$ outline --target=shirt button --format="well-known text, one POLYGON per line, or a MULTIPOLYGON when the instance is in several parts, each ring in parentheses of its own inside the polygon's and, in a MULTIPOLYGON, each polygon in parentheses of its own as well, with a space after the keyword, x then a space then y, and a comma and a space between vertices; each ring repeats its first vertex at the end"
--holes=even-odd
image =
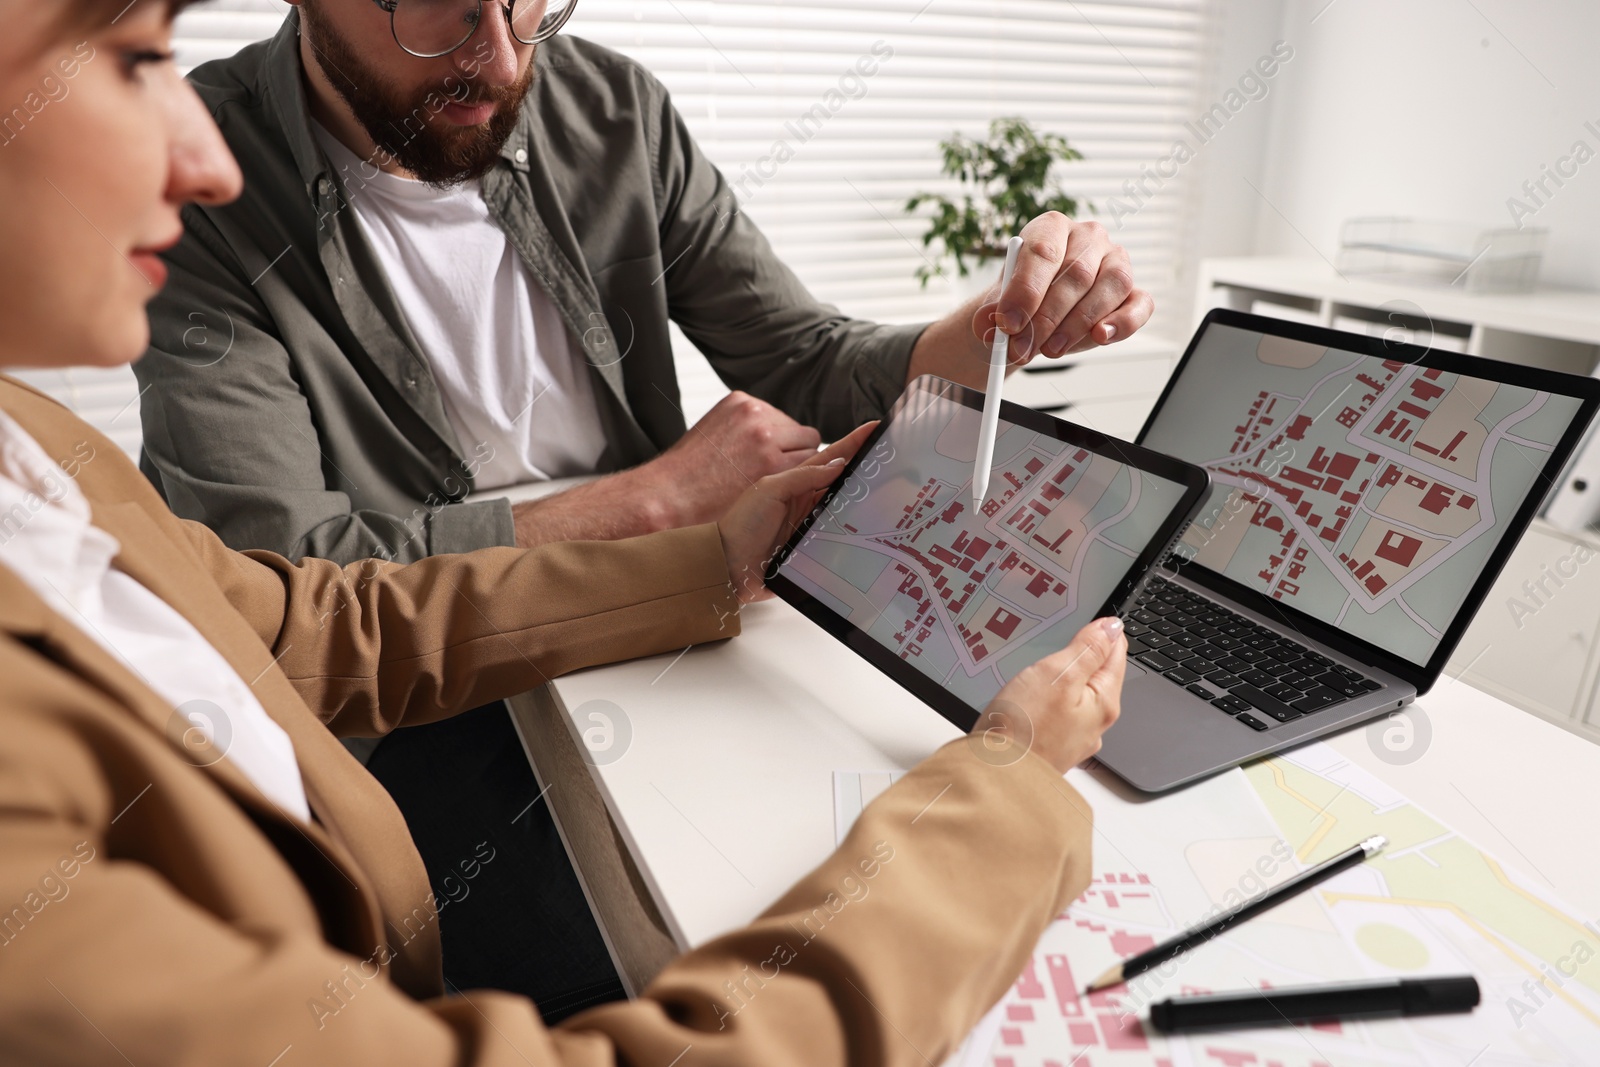
POLYGON ((528 160, 528 154, 526 150, 518 148, 514 153, 514 159, 517 164, 526 164, 528 160))

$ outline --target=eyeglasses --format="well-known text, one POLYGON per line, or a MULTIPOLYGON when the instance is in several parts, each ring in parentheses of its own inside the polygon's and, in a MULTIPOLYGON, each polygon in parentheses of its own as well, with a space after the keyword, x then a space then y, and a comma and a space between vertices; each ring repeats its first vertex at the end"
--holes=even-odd
POLYGON ((536 44, 556 34, 573 14, 578 0, 373 0, 377 5, 391 14, 391 28, 395 40, 403 50, 420 58, 435 58, 455 52, 475 34, 482 20, 484 5, 489 4, 504 11, 514 38, 524 44, 536 44))

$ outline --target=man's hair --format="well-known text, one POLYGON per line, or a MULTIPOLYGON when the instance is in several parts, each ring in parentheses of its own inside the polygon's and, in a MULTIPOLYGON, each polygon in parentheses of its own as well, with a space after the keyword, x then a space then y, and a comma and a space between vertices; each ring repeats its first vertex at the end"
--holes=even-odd
POLYGON ((60 37, 97 32, 104 29, 113 23, 135 4, 156 3, 165 7, 169 19, 173 18, 185 7, 196 0, 67 0, 54 26, 54 36, 60 37))

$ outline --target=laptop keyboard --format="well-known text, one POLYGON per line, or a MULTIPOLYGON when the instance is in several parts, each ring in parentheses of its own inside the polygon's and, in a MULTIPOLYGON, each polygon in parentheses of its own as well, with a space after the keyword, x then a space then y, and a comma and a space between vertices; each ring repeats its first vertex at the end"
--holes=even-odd
POLYGON ((1124 618, 1130 657, 1257 731, 1330 708, 1361 694, 1382 688, 1382 684, 1163 578, 1152 577, 1124 618))

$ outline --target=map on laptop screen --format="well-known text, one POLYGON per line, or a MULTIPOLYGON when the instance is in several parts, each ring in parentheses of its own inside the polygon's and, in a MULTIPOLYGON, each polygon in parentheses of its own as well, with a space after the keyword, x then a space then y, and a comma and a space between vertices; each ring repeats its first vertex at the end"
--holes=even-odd
POLYGON ((1205 467, 1213 479, 1212 493, 1176 551, 1197 563, 1421 665, 1427 663, 1481 571, 1583 403, 1579 399, 1212 323, 1140 443, 1205 467))
POLYGON ((1092 621, 1185 496, 1184 486, 1022 426, 1000 422, 988 499, 975 511, 971 486, 980 412, 948 397, 923 393, 892 422, 780 568, 780 574, 974 708, 983 708, 1003 685, 1025 667, 1065 646, 1081 627, 1092 621))

